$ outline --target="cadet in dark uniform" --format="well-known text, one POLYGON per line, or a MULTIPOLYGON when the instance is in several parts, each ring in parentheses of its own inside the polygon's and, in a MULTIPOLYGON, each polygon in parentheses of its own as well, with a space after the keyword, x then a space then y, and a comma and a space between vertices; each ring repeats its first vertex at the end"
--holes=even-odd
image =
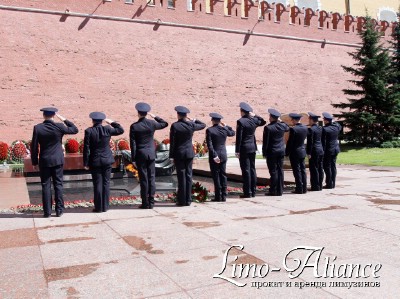
POLYGON ((43 123, 34 126, 31 147, 31 160, 35 170, 39 164, 39 170, 42 188, 42 199, 44 215, 46 218, 51 216, 52 208, 51 181, 52 178, 55 194, 55 209, 57 218, 62 216, 64 208, 63 193, 63 171, 64 157, 62 145, 62 139, 65 134, 78 134, 78 129, 74 124, 56 113, 58 109, 51 107, 41 109, 44 119, 43 123), (55 123, 54 118, 55 114, 63 123, 55 123))
POLYGON ((262 149, 263 155, 266 159, 270 175, 270 185, 269 192, 264 195, 271 196, 282 196, 283 192, 284 175, 283 164, 285 153, 284 136, 285 132, 289 131, 289 127, 286 123, 278 121, 281 114, 277 110, 273 109, 269 109, 268 111, 270 115, 269 118, 270 123, 264 127, 263 140, 263 145, 262 149))
POLYGON ((86 129, 85 132, 84 139, 83 160, 85 168, 91 172, 94 189, 94 208, 93 212, 106 212, 109 207, 109 189, 112 166, 115 161, 109 143, 112 136, 117 136, 123 134, 124 130, 118 123, 106 118, 105 114, 100 112, 92 112, 89 116, 93 121, 93 126, 86 129), (103 120, 110 125, 104 126, 102 124, 103 120))
POLYGON ((227 188, 226 165, 227 160, 226 141, 227 137, 231 137, 235 135, 235 131, 230 127, 221 122, 222 116, 217 113, 210 113, 211 120, 214 125, 206 130, 206 139, 207 145, 209 152, 209 160, 210 168, 212 175, 214 183, 215 195, 214 201, 221 201, 225 202, 227 194, 227 188))
POLYGON ((154 205, 155 183, 155 165, 156 151, 154 141, 154 131, 166 128, 169 125, 164 120, 150 113, 151 107, 146 103, 137 103, 135 107, 138 113, 139 120, 130 126, 130 140, 132 163, 136 165, 138 171, 141 191, 142 204, 139 208, 146 209, 152 209, 154 205), (146 118, 147 114, 156 120, 151 120, 146 118))
POLYGON ((241 102, 239 106, 242 117, 237 121, 236 138, 235 151, 236 155, 239 159, 243 182, 243 194, 239 198, 246 198, 255 197, 256 189, 256 180, 257 178, 255 166, 255 160, 257 148, 255 133, 257 127, 265 125, 266 121, 261 117, 254 114, 252 108, 247 103, 241 102))
POLYGON ((339 123, 333 121, 333 116, 327 112, 323 112, 323 117, 324 125, 322 133, 322 144, 324 152, 323 167, 325 172, 326 180, 326 184, 323 188, 327 189, 331 189, 335 188, 336 175, 337 173, 336 166, 336 162, 337 156, 340 151, 338 139, 339 134, 341 130, 341 127, 339 123))
POLYGON ((192 142, 193 132, 201 130, 207 126, 203 122, 187 117, 187 113, 191 113, 188 108, 181 106, 176 106, 175 109, 177 112, 178 121, 172 124, 170 131, 170 158, 174 160, 176 168, 178 181, 177 200, 177 206, 190 206, 192 201, 191 195, 192 187, 192 165, 194 156, 194 152, 192 142))
POLYGON ((300 123, 300 120, 302 116, 301 114, 293 113, 288 114, 292 121, 293 127, 290 128, 289 137, 286 147, 286 155, 289 156, 292 169, 295 180, 296 186, 294 193, 301 194, 307 192, 307 178, 306 173, 305 162, 306 152, 304 142, 307 137, 308 130, 307 126, 300 123))
POLYGON ((324 175, 323 170, 323 157, 324 151, 323 151, 321 139, 322 135, 322 128, 318 124, 318 120, 319 116, 312 113, 313 112, 308 112, 309 118, 309 126, 307 138, 307 145, 306 149, 307 155, 309 159, 310 181, 311 185, 311 191, 321 191, 322 189, 323 179, 324 175))

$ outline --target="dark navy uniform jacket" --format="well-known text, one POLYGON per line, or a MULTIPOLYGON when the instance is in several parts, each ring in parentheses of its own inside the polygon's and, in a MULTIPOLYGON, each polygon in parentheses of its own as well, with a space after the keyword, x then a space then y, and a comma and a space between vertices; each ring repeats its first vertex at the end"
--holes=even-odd
POLYGON ((317 155, 323 155, 324 153, 321 140, 322 136, 322 127, 321 127, 316 124, 315 124, 308 128, 307 142, 307 146, 306 149, 307 155, 312 155, 310 156, 317 155))
POLYGON ((99 167, 109 165, 115 162, 109 143, 112 136, 117 136, 123 134, 124 130, 119 123, 114 122, 110 125, 104 126, 101 124, 95 124, 85 130, 84 143, 83 158, 84 162, 84 166, 99 167))
POLYGON ((169 124, 162 119, 163 118, 155 117, 155 120, 148 119, 144 117, 140 119, 136 122, 131 125, 130 130, 130 141, 132 162, 139 160, 141 161, 146 160, 154 160, 156 157, 156 151, 154 141, 154 134, 155 130, 165 129, 169 124))
POLYGON ((255 133, 257 127, 265 125, 266 121, 261 117, 257 115, 253 117, 245 115, 238 120, 237 123, 236 138, 235 153, 255 153, 257 150, 257 146, 256 142, 255 133))
POLYGON ((235 135, 235 131, 229 126, 224 127, 220 125, 216 124, 206 130, 206 139, 207 145, 209 152, 209 159, 213 159, 217 157, 223 162, 227 160, 226 142, 227 136, 231 137, 235 135))
POLYGON ((65 134, 78 134, 78 128, 71 122, 65 119, 64 123, 56 123, 51 120, 46 120, 42 123, 34 126, 31 148, 31 155, 32 165, 39 165, 41 167, 52 167, 64 164, 64 155, 62 145, 62 139, 65 134))
POLYGON ((300 123, 297 123, 296 125, 291 128, 290 129, 289 138, 286 147, 286 155, 287 155, 300 159, 302 159, 306 157, 306 152, 304 142, 307 137, 308 131, 308 127, 300 123))
POLYGON ((322 143, 323 149, 325 154, 336 155, 340 152, 339 144, 338 141, 338 137, 341 130, 341 126, 338 122, 333 122, 333 123, 326 125, 323 127, 322 136, 322 143))
POLYGON ((194 153, 192 142, 193 132, 201 130, 206 127, 206 124, 198 120, 194 121, 186 121, 181 119, 176 122, 172 124, 170 132, 170 150, 169 157, 175 159, 187 159, 194 158, 195 154, 194 153))
POLYGON ((282 122, 275 121, 270 123, 264 127, 263 138, 263 144, 262 151, 264 157, 271 156, 285 156, 284 133, 289 131, 289 127, 286 123, 282 122))

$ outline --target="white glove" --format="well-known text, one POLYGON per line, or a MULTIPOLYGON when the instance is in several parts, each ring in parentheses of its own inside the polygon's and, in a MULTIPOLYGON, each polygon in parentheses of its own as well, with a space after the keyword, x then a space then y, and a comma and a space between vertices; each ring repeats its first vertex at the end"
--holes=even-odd
POLYGON ((221 162, 219 157, 218 156, 213 159, 215 163, 219 163, 218 164, 221 162))

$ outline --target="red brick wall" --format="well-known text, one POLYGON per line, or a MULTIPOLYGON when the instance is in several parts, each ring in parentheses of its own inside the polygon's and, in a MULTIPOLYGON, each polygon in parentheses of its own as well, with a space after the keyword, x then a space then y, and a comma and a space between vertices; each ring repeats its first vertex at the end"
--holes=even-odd
MULTIPOLYGON (((238 102, 247 101, 252 105, 257 113, 267 117, 266 109, 273 106, 283 112, 332 111, 331 103, 345 100, 342 89, 348 87, 349 76, 343 72, 341 66, 353 63, 347 52, 354 48, 288 40, 209 31, 67 16, 0 10, 0 140, 10 142, 18 138, 30 139, 33 125, 41 121, 39 109, 43 106, 54 105, 60 109, 60 113, 75 122, 80 129, 79 138, 83 138, 83 130, 91 124, 87 114, 94 110, 104 111, 107 116, 119 121, 125 128, 127 138, 129 126, 136 118, 134 106, 137 101, 145 101, 151 104, 154 112, 171 122, 175 120, 174 105, 185 105, 192 111, 191 115, 209 123, 208 113, 214 111, 223 113, 226 123, 234 126, 239 114, 238 102)), ((223 16, 223 1, 216 2, 213 14, 205 14, 205 2, 196 2, 196 12, 186 12, 186 2, 176 0, 176 10, 166 8, 167 0, 161 8, 158 0, 155 7, 146 7, 143 1, 135 1, 135 5, 127 5, 122 1, 102 2, 93 0, 79 1, 73 0, 43 1, 0 0, 0 4, 63 11, 68 8, 72 12, 154 20, 245 30, 254 28, 254 32, 280 34, 350 43, 358 43, 358 38, 354 32, 343 33, 343 21, 337 31, 317 28, 317 18, 313 17, 309 28, 302 25, 289 25, 289 13, 283 14, 280 25, 268 20, 257 23, 257 7, 250 8, 248 20, 240 17, 240 4, 236 4, 239 16, 223 16)), ((167 129, 155 135, 160 139, 169 135, 167 129)), ((195 134, 198 141, 204 139, 204 132, 195 134)), ((262 132, 260 128, 257 135, 260 141, 262 132)))

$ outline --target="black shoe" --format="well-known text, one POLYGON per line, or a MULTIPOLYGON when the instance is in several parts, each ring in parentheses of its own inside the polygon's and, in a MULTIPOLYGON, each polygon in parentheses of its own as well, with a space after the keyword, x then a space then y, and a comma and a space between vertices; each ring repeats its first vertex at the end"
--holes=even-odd
POLYGON ((146 205, 144 205, 143 204, 139 206, 139 209, 147 209, 150 207, 146 205))
POLYGON ((323 189, 333 189, 333 187, 325 185, 324 187, 323 185, 323 189))
POLYGON ((101 213, 101 211, 96 209, 93 209, 92 212, 97 213, 101 213))
POLYGON ((56 212, 56 216, 59 217, 60 217, 64 214, 63 211, 59 211, 61 212, 56 212))
POLYGON ((185 206, 190 206, 191 204, 191 202, 187 202, 189 203, 185 203, 185 206))
POLYGON ((51 214, 44 214, 43 218, 51 218, 51 214))
POLYGON ((218 199, 215 198, 210 201, 214 202, 220 202, 222 200, 218 199))
POLYGON ((222 202, 226 202, 226 198, 222 198, 221 201, 222 202))
POLYGON ((255 193, 254 192, 251 196, 253 199, 255 197, 255 193))
POLYGON ((242 194, 244 195, 240 195, 239 198, 251 198, 251 196, 249 195, 242 194))
POLYGON ((307 192, 307 190, 303 190, 303 192, 301 193, 306 194, 307 192))

